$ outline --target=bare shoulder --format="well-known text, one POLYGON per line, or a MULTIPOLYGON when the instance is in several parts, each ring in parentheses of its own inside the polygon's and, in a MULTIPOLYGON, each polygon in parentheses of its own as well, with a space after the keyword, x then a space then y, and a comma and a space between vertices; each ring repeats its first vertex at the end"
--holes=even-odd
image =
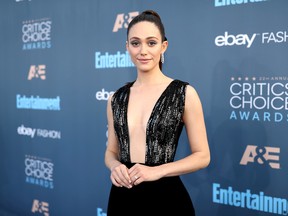
POLYGON ((185 107, 189 109, 198 109, 200 108, 201 110, 201 102, 197 91, 193 86, 189 85, 187 85, 186 92, 185 107))
POLYGON ((195 88, 193 86, 189 85, 187 85, 186 92, 186 96, 189 100, 189 98, 192 99, 194 98, 195 99, 199 97, 197 92, 195 88))

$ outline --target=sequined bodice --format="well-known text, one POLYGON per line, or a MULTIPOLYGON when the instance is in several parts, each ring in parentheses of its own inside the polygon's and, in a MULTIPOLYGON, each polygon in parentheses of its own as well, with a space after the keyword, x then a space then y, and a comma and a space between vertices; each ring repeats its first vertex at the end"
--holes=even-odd
MULTIPOLYGON (((157 165, 165 163, 172 162, 174 159, 180 136, 184 125, 182 119, 185 102, 185 91, 188 83, 178 80, 173 80, 163 92, 157 101, 153 109, 147 124, 146 133, 146 147, 145 164, 150 165, 157 165)), ((112 98, 112 108, 115 132, 119 143, 119 155, 121 163, 130 163, 129 133, 127 119, 127 111, 129 99, 130 89, 134 82, 132 82, 125 85, 115 92, 112 98)))

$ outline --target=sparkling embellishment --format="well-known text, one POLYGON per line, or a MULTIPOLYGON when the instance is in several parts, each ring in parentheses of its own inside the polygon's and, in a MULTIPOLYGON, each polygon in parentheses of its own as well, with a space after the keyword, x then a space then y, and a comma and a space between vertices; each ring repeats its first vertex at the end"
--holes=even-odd
MULTIPOLYGON (((154 107, 148 122, 146 132, 146 147, 145 164, 150 165, 157 165, 165 163, 172 162, 174 159, 179 139, 184 125, 182 118, 184 110, 186 87, 189 83, 178 80, 173 80, 167 87, 161 95, 154 107)), ((118 139, 120 152, 119 153, 120 161, 124 163, 126 162, 130 163, 129 139, 127 119, 127 111, 130 89, 134 82, 130 82, 125 85, 115 92, 112 98, 112 107, 115 132, 118 139)))

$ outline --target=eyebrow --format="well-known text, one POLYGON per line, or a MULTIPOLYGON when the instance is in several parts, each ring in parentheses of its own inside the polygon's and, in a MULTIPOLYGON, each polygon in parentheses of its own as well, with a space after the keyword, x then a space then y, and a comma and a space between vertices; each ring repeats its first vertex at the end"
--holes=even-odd
MULTIPOLYGON (((154 36, 150 36, 150 37, 145 38, 145 40, 153 39, 160 40, 158 38, 154 36)), ((132 37, 129 39, 130 41, 136 39, 140 40, 140 38, 136 37, 132 37)))

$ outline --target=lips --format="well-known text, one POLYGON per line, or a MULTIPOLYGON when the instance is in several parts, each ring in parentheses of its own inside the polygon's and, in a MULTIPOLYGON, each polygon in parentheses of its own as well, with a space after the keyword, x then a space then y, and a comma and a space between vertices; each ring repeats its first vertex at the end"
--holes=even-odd
POLYGON ((150 59, 138 59, 138 61, 142 63, 146 63, 150 61, 150 59))

